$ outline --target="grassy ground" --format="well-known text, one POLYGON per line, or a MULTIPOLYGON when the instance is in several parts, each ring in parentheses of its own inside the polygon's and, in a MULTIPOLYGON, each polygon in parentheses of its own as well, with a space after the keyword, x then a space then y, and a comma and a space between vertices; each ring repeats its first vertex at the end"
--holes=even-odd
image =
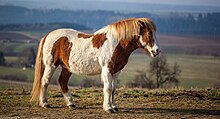
POLYGON ((132 89, 121 89, 117 90, 116 95, 116 101, 119 107, 120 112, 113 114, 108 114, 102 110, 102 102, 103 98, 102 89, 88 88, 71 88, 72 93, 77 107, 75 110, 71 110, 66 107, 62 95, 59 90, 59 88, 53 86, 49 88, 49 101, 53 107, 48 109, 44 109, 40 107, 34 103, 29 103, 31 85, 27 84, 14 83, 10 82, 0 82, 0 118, 55 118, 97 118, 128 118, 132 119, 137 118, 168 118, 206 118, 215 119, 220 118, 220 90, 212 89, 192 90, 176 89, 164 90, 160 89, 156 90, 132 89))

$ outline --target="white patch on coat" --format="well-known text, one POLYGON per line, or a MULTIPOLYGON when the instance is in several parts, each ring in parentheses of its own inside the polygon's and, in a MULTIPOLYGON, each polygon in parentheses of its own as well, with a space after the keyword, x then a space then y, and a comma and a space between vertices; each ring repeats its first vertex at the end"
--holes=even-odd
POLYGON ((55 42, 62 37, 67 37, 70 43, 71 42, 72 43, 72 47, 70 53, 69 60, 68 62, 70 67, 70 71, 73 73, 78 74, 92 75, 99 74, 101 73, 101 69, 102 67, 110 62, 114 50, 118 43, 118 41, 112 38, 111 34, 110 34, 104 30, 100 30, 99 32, 96 32, 96 34, 101 34, 103 31, 106 35, 107 39, 104 43, 103 46, 98 49, 93 47, 92 42, 92 38, 94 37, 86 38, 78 38, 78 34, 79 32, 72 29, 58 29, 48 34, 43 47, 43 59, 45 64, 48 64, 55 65, 51 62, 53 62, 53 57, 51 54, 52 49, 55 42))
POLYGON ((140 35, 139 38, 139 40, 143 48, 144 47, 145 48, 147 44, 147 43, 143 41, 142 35, 140 35))
POLYGON ((82 74, 91 75, 100 74, 101 72, 102 67, 106 64, 110 62, 112 55, 117 44, 114 39, 112 39, 109 34, 103 31, 99 31, 94 34, 100 34, 103 32, 106 34, 107 39, 102 46, 98 49, 93 47, 92 42, 92 37, 86 39, 84 38, 76 38, 69 40, 71 41, 73 45, 70 53, 69 62, 71 72, 78 74, 82 74))
POLYGON ((85 74, 87 75, 98 74, 101 72, 101 68, 98 61, 98 58, 100 54, 100 49, 94 48, 91 41, 93 37, 87 38, 78 38, 78 33, 77 35, 70 39, 70 41, 73 45, 70 53, 69 62, 68 61, 70 68, 71 72, 78 74, 85 74))

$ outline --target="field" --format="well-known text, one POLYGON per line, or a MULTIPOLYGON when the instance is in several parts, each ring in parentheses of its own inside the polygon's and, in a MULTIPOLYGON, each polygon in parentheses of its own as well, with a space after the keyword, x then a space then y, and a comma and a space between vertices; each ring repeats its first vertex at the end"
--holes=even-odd
MULTIPOLYGON (((162 53, 166 55, 167 60, 170 66, 174 65, 175 61, 179 66, 182 71, 179 78, 180 82, 179 86, 171 89, 156 89, 152 90, 144 89, 125 89, 124 83, 127 81, 133 80, 137 74, 136 70, 142 70, 147 72, 149 69, 149 64, 152 58, 144 54, 134 53, 131 56, 128 63, 119 76, 119 88, 116 94, 116 101, 118 104, 120 112, 113 114, 108 114, 102 110, 102 104, 103 96, 101 88, 87 88, 71 87, 71 91, 73 95, 77 107, 75 110, 71 110, 66 107, 60 89, 55 85, 49 86, 49 99, 53 108, 47 109, 40 108, 37 104, 30 102, 30 95, 34 74, 34 69, 28 68, 24 70, 22 67, 6 67, 0 66, 0 118, 59 118, 132 118, 182 118, 207 118, 214 119, 220 118, 220 69, 220 59, 216 59, 211 55, 220 53, 220 43, 218 35, 215 38, 202 36, 191 36, 169 35, 159 34, 158 38, 161 45, 162 53), (6 77, 3 81, 2 79, 6 77)), ((20 57, 20 53, 22 54, 25 50, 31 47, 37 48, 36 46, 37 42, 26 43, 12 42, 2 42, 1 51, 6 51, 9 55, 5 57, 7 63, 20 63, 24 57, 20 57)), ((100 76, 96 76, 92 77, 88 76, 79 76, 73 75, 69 83, 72 85, 84 79, 94 79, 101 83, 100 76)), ((16 32, 23 37, 28 37, 32 39, 40 39, 44 33, 40 32, 24 31, 26 32, 16 32)), ((59 68, 53 76, 52 83, 56 84, 59 73, 59 68)))
POLYGON ((116 101, 118 104, 120 112, 112 114, 108 114, 102 110, 102 104, 103 96, 101 88, 71 88, 72 93, 77 107, 75 110, 71 110, 65 106, 64 100, 60 91, 56 86, 50 86, 49 91, 49 101, 53 108, 46 109, 40 108, 37 104, 29 102, 30 96, 30 91, 31 85, 15 82, 7 82, 1 81, 0 86, 0 118, 4 119, 13 118, 68 118, 128 118, 132 119, 137 118, 168 118, 166 119, 175 118, 198 118, 215 119, 220 118, 220 90, 212 89, 193 89, 189 90, 179 89, 173 89, 165 90, 159 89, 155 90, 137 89, 118 89, 116 93, 116 101))
MULTIPOLYGON (((172 65, 176 62, 179 64, 181 71, 182 69, 181 76, 178 78, 180 79, 180 83, 179 87, 186 88, 201 88, 214 87, 218 87, 220 83, 220 73, 219 75, 220 67, 220 60, 216 60, 212 58, 214 57, 209 56, 205 56, 185 55, 166 55, 169 64, 172 65)), ((130 57, 129 62, 126 66, 122 71, 120 76, 119 77, 120 82, 120 86, 123 86, 123 83, 130 80, 133 80, 137 74, 136 70, 144 70, 147 72, 149 68, 149 65, 151 58, 148 56, 140 54, 134 54, 130 57)), ((0 76, 3 75, 24 75, 27 77, 27 81, 32 82, 33 80, 34 70, 29 68, 25 70, 22 70, 22 68, 12 68, 0 67, 0 76)), ((71 83, 73 84, 80 80, 87 78, 96 78, 96 80, 100 80, 100 76, 91 77, 89 76, 83 75, 85 76, 79 76, 73 75, 70 81, 70 85, 71 83)), ((54 77, 52 81, 56 83, 57 78, 58 80, 59 74, 59 69, 54 75, 54 77)), ((9 60, 14 60, 16 59, 10 58, 8 56, 9 60)))
MULTIPOLYGON (((220 78, 219 80, 220 72, 219 74, 220 68, 220 60, 216 60, 212 58, 214 57, 208 56, 204 56, 186 55, 166 55, 168 63, 172 66, 175 62, 179 65, 181 70, 182 70, 180 78, 179 76, 180 82, 180 87, 187 88, 201 88, 212 87, 220 83, 220 78)), ((150 57, 143 55, 135 54, 133 55, 132 55, 128 64, 122 72, 121 77, 120 75, 121 80, 127 80, 131 79, 132 80, 137 73, 135 72, 138 70, 146 70, 146 72, 149 68, 149 64, 151 59, 150 57)))
MULTIPOLYGON (((159 34, 158 37, 161 47, 162 53, 166 55, 168 63, 172 66, 175 62, 179 65, 181 70, 180 83, 179 87, 188 88, 200 88, 215 87, 219 87, 220 83, 220 59, 216 59, 211 55, 214 53, 220 53, 220 37, 218 36, 213 37, 203 36, 189 36, 173 35, 169 35, 159 34)), ((119 76, 120 86, 123 86, 123 83, 130 80, 133 80, 137 74, 136 70, 143 70, 147 72, 149 69, 149 65, 151 58, 143 53, 141 54, 137 53, 133 53, 129 59, 128 65, 123 69, 121 75, 119 76)), ((27 49, 31 47, 37 48, 37 43, 23 43, 5 42, 0 49, 2 51, 6 51, 6 53, 19 55, 20 56, 6 56, 6 62, 9 63, 13 62, 17 63, 21 62, 22 57, 18 53, 22 54, 27 49)), ((33 69, 22 70, 21 68, 0 67, 0 77, 4 75, 14 75, 23 74, 26 78, 27 81, 32 82, 33 80, 33 69)), ((40 39, 47 31, 36 32, 36 31, 23 31, 19 32, 10 32, 12 38, 16 38, 16 35, 21 38, 40 39)), ((83 79, 87 78, 89 79, 91 78, 99 80, 100 76, 91 77, 85 76, 78 76, 74 75, 70 80, 70 84, 76 83, 83 79)), ((54 76, 55 80, 52 81, 56 83, 56 80, 59 75, 59 71, 57 71, 54 76)), ((4 37, 8 37, 3 35, 4 37)))

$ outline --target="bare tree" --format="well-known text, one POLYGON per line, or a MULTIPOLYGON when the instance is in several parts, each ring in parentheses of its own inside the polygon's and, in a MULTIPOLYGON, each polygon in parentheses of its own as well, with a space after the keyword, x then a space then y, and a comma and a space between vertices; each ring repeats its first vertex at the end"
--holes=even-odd
POLYGON ((171 86, 171 84, 178 85, 179 83, 178 76, 180 75, 181 71, 179 66, 176 62, 171 68, 169 65, 165 56, 166 55, 161 55, 157 57, 152 59, 152 60, 150 63, 150 67, 149 71, 145 71, 141 70, 136 71, 137 73, 137 74, 134 79, 126 82, 125 86, 129 88, 136 88, 134 87, 141 88, 149 88, 149 89, 165 87, 166 86, 171 86))
POLYGON ((178 76, 180 75, 181 71, 178 64, 176 62, 172 68, 171 69, 168 63, 167 64, 167 60, 165 56, 166 55, 161 55, 153 59, 152 60, 150 63, 150 68, 149 72, 150 74, 150 78, 154 78, 156 81, 156 88, 159 88, 166 84, 173 84, 177 85, 179 83, 178 76))

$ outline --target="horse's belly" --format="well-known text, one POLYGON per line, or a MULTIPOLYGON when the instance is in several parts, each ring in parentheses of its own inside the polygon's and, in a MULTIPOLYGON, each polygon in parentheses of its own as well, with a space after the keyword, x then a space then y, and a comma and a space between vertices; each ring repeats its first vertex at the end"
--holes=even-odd
POLYGON ((98 58, 97 60, 95 59, 86 60, 82 59, 79 59, 76 61, 71 62, 70 66, 71 72, 77 74, 92 75, 100 74, 101 72, 101 66, 99 65, 98 58))

